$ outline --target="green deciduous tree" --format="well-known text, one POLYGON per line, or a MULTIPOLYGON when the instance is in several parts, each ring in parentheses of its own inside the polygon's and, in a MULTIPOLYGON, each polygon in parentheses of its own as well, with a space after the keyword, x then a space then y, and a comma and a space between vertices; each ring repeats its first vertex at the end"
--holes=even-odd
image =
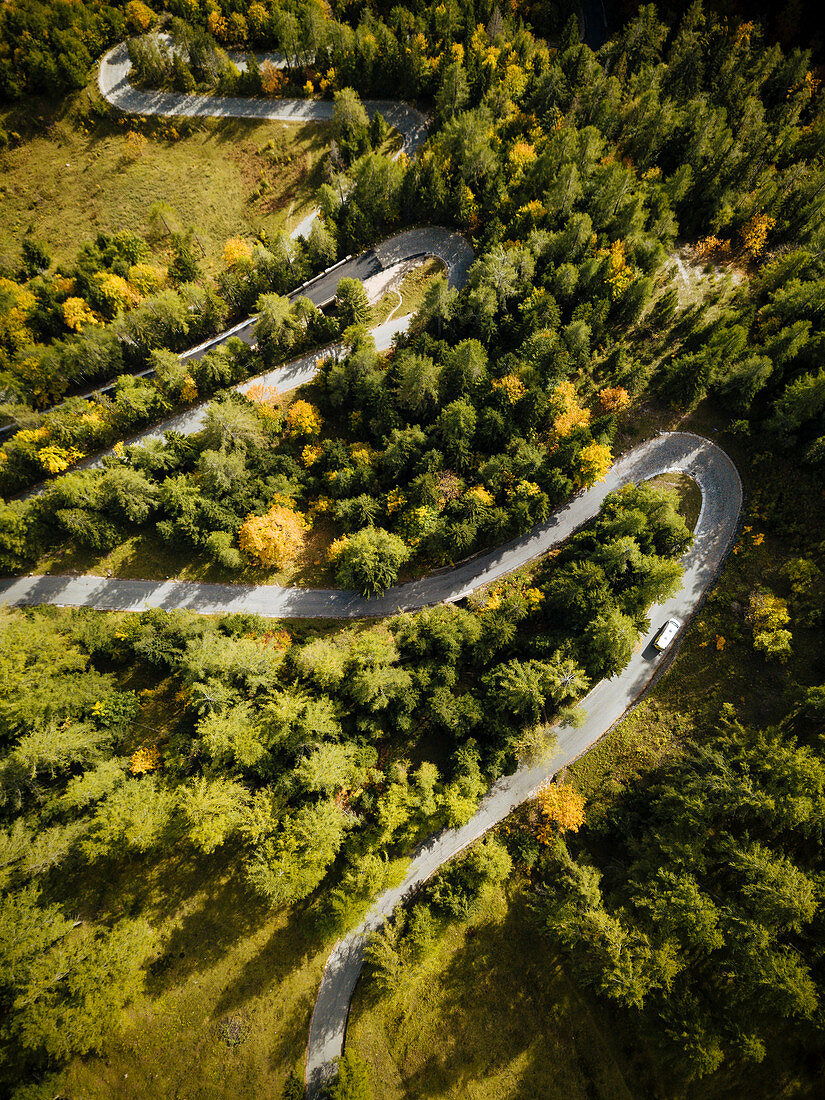
POLYGON ((368 527, 347 538, 336 560, 336 578, 342 587, 355 590, 366 596, 378 596, 396 581, 399 569, 410 557, 410 550, 398 536, 379 527, 368 527))
MULTIPOLYGON (((311 805, 306 805, 277 819, 271 818, 261 839, 255 840, 246 865, 247 877, 254 888, 277 907, 305 898, 320 882, 339 850, 348 824, 342 811, 330 800, 311 805)), ((261 804, 258 800, 252 812, 256 811, 261 804)), ((247 823, 247 834, 254 838, 247 823)))

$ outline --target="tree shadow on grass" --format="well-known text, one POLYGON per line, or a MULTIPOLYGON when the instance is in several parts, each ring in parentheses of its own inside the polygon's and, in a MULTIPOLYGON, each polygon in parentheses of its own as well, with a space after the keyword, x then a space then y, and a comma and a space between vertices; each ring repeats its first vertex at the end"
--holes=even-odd
POLYGON ((269 987, 282 981, 295 970, 304 967, 317 950, 317 946, 305 934, 305 919, 302 907, 294 907, 285 914, 284 923, 275 929, 262 948, 238 970, 224 990, 214 1009, 217 1018, 238 1008, 251 999, 256 998, 269 987))
MULTIPOLYGON (((323 137, 331 138, 331 123, 327 120, 316 120, 306 121, 297 117, 291 121, 261 117, 248 117, 214 116, 208 129, 208 139, 218 144, 236 144, 244 140, 260 138, 262 129, 266 127, 273 128, 288 127, 290 131, 290 140, 296 143, 305 142, 312 144, 323 144, 323 137)), ((273 100, 273 105, 277 105, 277 100, 273 100)))
POLYGON ((157 851, 142 857, 103 860, 76 867, 73 873, 55 876, 50 893, 52 900, 71 902, 71 912, 82 919, 110 923, 125 918, 144 917, 160 934, 160 953, 149 967, 147 988, 151 996, 180 983, 195 972, 207 970, 220 960, 238 941, 254 933, 272 917, 272 909, 250 890, 241 873, 239 854, 231 845, 206 856, 186 847, 161 856, 157 851))
POLYGON ((413 1032, 409 1054, 398 1053, 408 1100, 443 1100, 447 1096, 465 1096, 474 1083, 498 1081, 506 1100, 629 1100, 630 1095, 612 1049, 590 1011, 590 1005, 569 982, 563 961, 532 921, 521 898, 510 902, 502 921, 484 923, 469 930, 464 944, 451 958, 445 970, 426 979, 439 986, 437 1015, 423 1022, 425 1030, 420 1040, 413 1032), (423 1061, 414 1057, 415 1045, 419 1043, 429 1050, 423 1061), (416 1067, 410 1074, 402 1071, 405 1058, 415 1059, 416 1067))
POLYGON ((510 949, 502 951, 502 945, 525 941, 523 922, 516 919, 509 908, 502 924, 492 923, 469 929, 465 943, 437 979, 442 992, 438 1024, 439 1045, 433 1047, 418 1069, 406 1082, 408 1096, 421 1099, 441 1097, 459 1090, 465 1091, 467 1079, 489 1077, 520 1056, 523 1049, 523 1037, 511 1022, 534 1010, 526 986, 514 980, 507 968, 512 961, 510 949), (506 1009, 495 990, 507 990, 506 1009))
POLYGON ((214 881, 206 893, 200 892, 195 906, 187 910, 163 943, 160 955, 150 966, 147 987, 149 994, 154 995, 182 983, 195 973, 211 969, 240 941, 255 933, 271 917, 271 911, 248 888, 238 872, 214 881))

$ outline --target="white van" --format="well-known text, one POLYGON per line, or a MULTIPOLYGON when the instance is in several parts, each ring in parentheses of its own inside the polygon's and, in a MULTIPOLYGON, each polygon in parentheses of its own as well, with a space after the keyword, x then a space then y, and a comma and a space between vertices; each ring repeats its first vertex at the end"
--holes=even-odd
POLYGON ((660 652, 664 652, 673 641, 682 626, 678 619, 669 619, 660 630, 653 640, 653 646, 660 652))

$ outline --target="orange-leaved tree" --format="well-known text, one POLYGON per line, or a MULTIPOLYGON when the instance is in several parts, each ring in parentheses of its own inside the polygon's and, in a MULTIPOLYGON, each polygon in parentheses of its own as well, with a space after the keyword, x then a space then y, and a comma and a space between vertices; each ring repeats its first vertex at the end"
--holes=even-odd
POLYGON ((567 782, 555 783, 548 781, 539 788, 535 800, 539 816, 538 839, 542 844, 549 845, 557 834, 564 831, 576 832, 585 821, 584 807, 585 801, 572 784, 567 782))
POLYGON ((261 566, 283 568, 297 556, 303 546, 307 524, 303 516, 292 508, 277 503, 264 515, 249 515, 239 530, 238 541, 241 550, 261 566))
POLYGON ((599 400, 602 410, 606 413, 614 413, 624 409, 630 404, 630 398, 627 390, 622 387, 617 386, 604 388, 599 391, 599 400))

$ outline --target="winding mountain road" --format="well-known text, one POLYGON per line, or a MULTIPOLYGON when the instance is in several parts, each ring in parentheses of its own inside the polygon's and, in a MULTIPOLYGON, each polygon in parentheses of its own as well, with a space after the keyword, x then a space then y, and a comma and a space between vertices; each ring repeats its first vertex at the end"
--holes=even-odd
MULTIPOLYGON (((290 301, 305 295, 317 304, 325 304, 334 297, 338 282, 343 277, 369 278, 393 268, 404 261, 434 257, 444 263, 448 285, 459 288, 465 284, 474 259, 474 251, 463 236, 445 227, 430 226, 404 230, 357 257, 345 259, 289 294, 290 301)), ((316 349, 298 358, 247 379, 231 388, 243 394, 255 386, 274 387, 283 394, 312 380, 323 357, 343 352, 343 345, 339 343, 322 349, 316 349)), ((123 442, 132 445, 162 438, 166 432, 174 431, 180 434, 191 434, 203 428, 211 398, 144 429, 123 442)), ((256 316, 252 316, 181 354, 181 361, 196 360, 234 337, 254 345, 256 316)), ((388 351, 396 334, 406 331, 412 318, 411 314, 387 321, 371 330, 378 351, 388 351)), ((73 470, 101 467, 104 458, 114 452, 111 446, 75 464, 73 470)), ((17 494, 16 499, 26 499, 39 494, 48 482, 42 482, 17 494)), ((112 382, 81 395, 90 398, 116 388, 112 382)), ((149 377, 155 372, 149 368, 136 377, 149 377)), ((7 434, 13 434, 18 430, 15 426, 7 434)))
MULTIPOLYGON (((102 57, 98 71, 98 85, 101 95, 113 106, 126 113, 160 116, 244 118, 291 122, 322 122, 332 120, 334 104, 325 100, 262 99, 146 90, 134 87, 129 80, 131 64, 126 43, 121 43, 102 57)), ((320 308, 332 303, 341 278, 356 278, 363 281, 403 261, 434 257, 444 262, 450 286, 463 287, 475 256, 470 245, 459 233, 443 227, 427 226, 405 230, 357 256, 349 256, 287 294, 291 301, 304 295, 320 308)), ((426 118, 420 111, 401 101, 368 100, 363 102, 370 116, 378 112, 403 135, 402 151, 411 156, 422 146, 427 136, 426 118)), ((233 336, 252 345, 257 314, 181 354, 181 360, 198 359, 233 336)), ((84 390, 76 395, 90 400, 115 389, 115 380, 84 390)), ((399 324, 376 337, 380 351, 389 348, 392 334, 405 329, 399 324)), ((298 224, 292 236, 307 232, 318 211, 313 211, 298 224)), ((0 438, 9 439, 19 430, 17 424, 0 425, 0 438)), ((260 55, 280 65, 284 64, 277 54, 260 55)), ((136 377, 150 377, 154 372, 150 369, 139 372, 136 377)), ((96 463, 80 463, 80 468, 96 463)))
POLYGON ((650 609, 651 630, 638 646, 627 668, 619 676, 599 682, 583 701, 587 719, 579 729, 564 727, 560 732, 558 750, 550 762, 521 770, 496 782, 469 823, 461 829, 444 831, 416 850, 402 885, 380 896, 360 926, 336 945, 325 968, 311 1023, 306 1069, 307 1097, 314 1100, 333 1071, 335 1058, 342 1053, 350 1000, 362 968, 366 938, 404 898, 413 892, 444 863, 504 818, 546 779, 581 755, 611 728, 644 691, 663 658, 650 643, 665 619, 675 617, 686 623, 713 581, 736 534, 743 494, 737 469, 724 451, 708 440, 685 432, 662 434, 634 448, 615 463, 603 481, 579 495, 525 535, 457 567, 391 589, 377 601, 337 590, 125 580, 85 576, 38 576, 0 580, 0 605, 19 606, 50 604, 136 612, 152 607, 218 614, 237 610, 275 617, 347 618, 388 615, 444 601, 454 602, 556 546, 597 513, 608 492, 668 472, 680 471, 697 480, 703 498, 692 548, 683 558, 683 587, 673 598, 650 609))
POLYGON ((671 470, 680 470, 695 478, 703 492, 703 507, 683 591, 690 593, 681 615, 688 614, 708 582, 730 539, 738 517, 741 492, 735 468, 722 450, 707 440, 682 432, 661 435, 640 445, 619 459, 601 482, 577 496, 528 533, 457 566, 388 589, 380 598, 367 598, 339 589, 328 589, 173 581, 134 580, 93 576, 38 575, 0 580, 0 605, 21 606, 44 604, 127 611, 186 609, 206 614, 246 611, 274 618, 328 618, 345 619, 386 616, 435 604, 461 600, 480 587, 497 580, 561 543, 576 529, 596 515, 607 493, 631 482, 638 482, 671 470), (693 579, 690 570, 700 569, 701 586, 693 579))
MULTIPOLYGON (((23 606, 45 604, 138 612, 148 608, 181 609, 214 614, 243 610, 277 618, 349 618, 386 616, 441 602, 455 602, 553 548, 596 514, 608 492, 667 472, 680 471, 695 479, 701 489, 702 505, 691 550, 685 555, 683 587, 677 595, 650 610, 651 627, 622 674, 597 684, 583 701, 587 719, 580 728, 562 727, 553 759, 500 779, 487 794, 470 822, 461 829, 443 831, 418 848, 401 885, 380 895, 360 926, 336 944, 326 965, 311 1022, 306 1067, 307 1096, 314 1100, 333 1071, 335 1058, 342 1053, 350 1001, 362 967, 366 938, 396 907, 443 864, 509 814, 546 779, 581 755, 615 724, 646 689, 663 658, 650 644, 658 628, 671 616, 687 623, 717 574, 736 534, 742 502, 741 481, 730 458, 709 440, 684 432, 657 435, 619 458, 601 483, 580 494, 527 534, 452 568, 391 589, 375 601, 337 590, 126 580, 88 576, 30 576, 0 580, 0 605, 23 606)), ((123 45, 108 53, 101 64, 100 87, 106 98, 124 110, 150 114, 227 115, 288 120, 331 117, 332 106, 314 101, 263 101, 144 92, 128 85, 128 53, 123 45)), ((454 286, 464 283, 473 255, 462 238, 445 230, 421 229, 402 234, 374 251, 384 268, 412 253, 437 255, 446 262, 454 286)), ((414 149, 424 139, 424 123, 412 109, 403 105, 369 104, 370 109, 381 109, 414 149)), ((309 356, 259 378, 287 389, 311 378, 316 356, 309 356)), ((200 407, 155 429, 198 430, 204 413, 200 407)), ((229 332, 190 352, 192 356, 229 337, 229 332)))

